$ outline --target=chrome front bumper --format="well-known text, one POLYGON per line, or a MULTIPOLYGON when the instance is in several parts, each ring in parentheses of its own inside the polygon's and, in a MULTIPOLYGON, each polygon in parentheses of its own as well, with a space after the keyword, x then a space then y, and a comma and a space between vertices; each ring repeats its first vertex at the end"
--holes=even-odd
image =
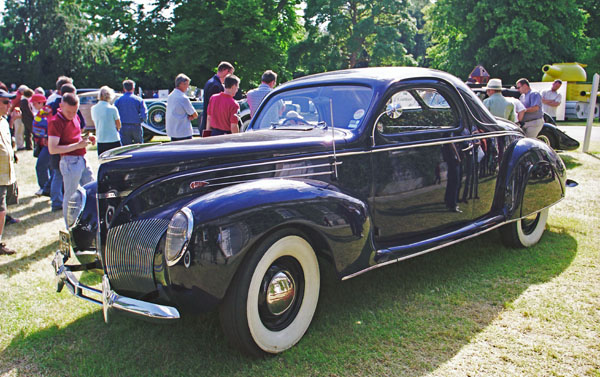
POLYGON ((72 294, 83 299, 103 306, 104 322, 109 323, 109 314, 113 309, 152 319, 167 320, 179 319, 180 315, 177 308, 147 302, 119 295, 111 289, 108 277, 103 274, 102 283, 102 290, 97 289, 81 284, 69 267, 64 265, 65 257, 62 251, 57 251, 52 262, 56 274, 57 282, 57 292, 61 292, 65 285, 72 294), (95 298, 89 296, 101 296, 95 298))

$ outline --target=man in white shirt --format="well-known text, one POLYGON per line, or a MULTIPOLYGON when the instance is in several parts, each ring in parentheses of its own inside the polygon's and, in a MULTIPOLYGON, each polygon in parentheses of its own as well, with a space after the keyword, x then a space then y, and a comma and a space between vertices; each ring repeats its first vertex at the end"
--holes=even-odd
POLYGON ((562 98, 561 94, 558 93, 558 89, 562 86, 562 81, 559 79, 554 81, 550 90, 546 90, 542 92, 542 105, 543 111, 554 118, 556 118, 557 109, 561 102, 562 98))
POLYGON ((250 90, 247 94, 247 102, 250 108, 251 113, 251 117, 253 117, 260 104, 264 98, 273 88, 276 84, 277 74, 271 70, 266 70, 263 74, 261 78, 261 83, 256 89, 250 90))
POLYGON ((198 114, 194 108, 186 94, 190 84, 190 78, 182 73, 175 78, 175 89, 169 95, 167 100, 166 117, 166 132, 172 141, 191 139, 193 135, 191 121, 198 118, 198 114))

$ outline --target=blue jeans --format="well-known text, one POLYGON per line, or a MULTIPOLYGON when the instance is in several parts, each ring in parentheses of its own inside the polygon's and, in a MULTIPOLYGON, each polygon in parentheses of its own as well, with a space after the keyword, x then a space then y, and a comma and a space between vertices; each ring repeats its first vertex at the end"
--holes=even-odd
POLYGON ((51 172, 51 182, 50 187, 51 205, 53 210, 60 208, 62 208, 63 198, 63 180, 62 175, 59 169, 51 169, 50 174, 51 172))
POLYGON ((66 224, 66 218, 69 199, 77 190, 80 185, 82 186, 93 181, 94 180, 92 171, 86 161, 84 156, 73 156, 67 155, 61 157, 60 166, 60 171, 63 177, 64 193, 63 206, 62 204, 64 220, 66 224))
POLYGON ((121 142, 123 146, 138 143, 143 143, 143 129, 141 125, 137 125, 123 124, 119 132, 120 132, 121 142))
POLYGON ((49 193, 50 191, 51 177, 49 164, 50 160, 50 155, 47 146, 41 148, 36 164, 36 171, 37 181, 40 188, 45 193, 49 193))

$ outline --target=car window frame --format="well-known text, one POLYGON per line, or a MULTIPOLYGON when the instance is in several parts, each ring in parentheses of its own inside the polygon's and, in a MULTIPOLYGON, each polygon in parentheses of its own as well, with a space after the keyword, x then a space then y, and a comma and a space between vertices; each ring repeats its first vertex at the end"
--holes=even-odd
POLYGON ((372 133, 373 147, 390 145, 390 143, 384 144, 377 143, 378 139, 393 141, 396 143, 409 142, 407 141, 394 140, 398 138, 424 137, 430 140, 440 139, 441 134, 453 134, 458 137, 466 126, 467 114, 461 104, 462 98, 455 87, 450 83, 434 80, 426 79, 424 80, 412 80, 408 82, 400 82, 390 87, 387 91, 381 102, 379 110, 376 114, 379 115, 384 111, 387 103, 394 94, 404 90, 434 89, 444 97, 448 103, 451 109, 456 109, 458 117, 458 126, 453 128, 444 128, 428 130, 419 130, 402 132, 394 134, 383 134, 377 131, 377 117, 373 124, 372 133), (427 135, 431 135, 431 137, 426 137, 427 135))

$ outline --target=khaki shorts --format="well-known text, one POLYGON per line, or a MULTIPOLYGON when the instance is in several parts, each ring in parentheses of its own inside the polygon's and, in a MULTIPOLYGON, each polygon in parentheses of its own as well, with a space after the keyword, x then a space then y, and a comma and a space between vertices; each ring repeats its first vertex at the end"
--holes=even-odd
POLYGON ((0 212, 2 212, 6 211, 7 206, 6 203, 6 198, 9 186, 4 185, 0 185, 0 212))
POLYGON ((536 138, 540 131, 542 130, 544 122, 543 118, 539 118, 531 121, 525 122, 522 128, 525 133, 526 137, 532 138, 536 138))

